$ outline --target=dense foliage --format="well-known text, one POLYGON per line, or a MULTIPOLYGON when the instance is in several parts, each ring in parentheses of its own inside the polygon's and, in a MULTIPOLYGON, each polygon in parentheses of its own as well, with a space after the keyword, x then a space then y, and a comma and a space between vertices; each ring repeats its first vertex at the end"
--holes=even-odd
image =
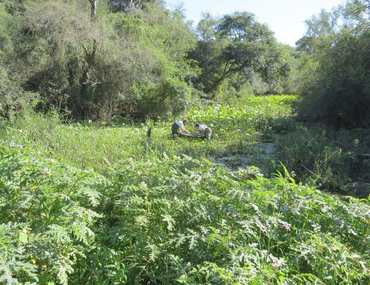
POLYGON ((0 151, 1 155, 0 166, 0 211, 0 283, 8 284, 46 284, 50 281, 67 284, 70 275, 74 270, 74 265, 77 259, 84 256, 86 249, 93 244, 94 234, 92 226, 101 215, 96 212, 94 208, 98 205, 104 179, 98 175, 88 171, 83 171, 60 164, 55 161, 41 160, 34 156, 26 153, 17 146, 7 147, 2 146, 0 151))
POLYGON ((370 95, 370 76, 369 72, 370 52, 370 18, 369 1, 363 0, 361 1, 349 1, 346 6, 339 8, 331 13, 323 12, 317 17, 308 22, 309 26, 306 36, 299 41, 299 49, 317 63, 313 69, 313 76, 309 77, 303 89, 304 99, 300 110, 302 117, 327 123, 340 128, 369 127, 370 95))
POLYGON ((343 202, 335 198, 324 195, 312 188, 296 184, 291 180, 282 177, 269 180, 262 178, 251 180, 249 174, 241 170, 235 177, 222 167, 214 167, 209 163, 195 160, 188 157, 169 158, 138 163, 132 161, 120 167, 113 181, 113 189, 109 192, 113 199, 109 207, 108 224, 101 232, 105 244, 111 245, 120 257, 127 262, 129 284, 249 284, 322 282, 326 284, 337 284, 343 282, 364 283, 368 282, 367 256, 361 254, 367 247, 369 205, 355 202, 343 202), (353 251, 347 249, 348 241, 353 251))
POLYGON ((246 12, 242 13, 237 12, 231 15, 227 15, 220 19, 214 19, 208 15, 198 24, 198 31, 200 39, 196 48, 190 53, 190 57, 196 61, 201 69, 201 73, 194 81, 197 87, 202 90, 212 98, 216 95, 223 83, 228 81, 238 92, 242 87, 244 83, 251 82, 254 77, 258 76, 269 86, 267 92, 277 92, 285 91, 281 86, 288 76, 289 66, 282 54, 283 48, 278 45, 272 33, 267 26, 256 21, 254 15, 246 12))
POLYGON ((155 123, 152 141, 145 140, 146 125, 132 125, 108 128, 91 125, 62 125, 55 116, 44 117, 36 114, 26 114, 3 126, 1 134, 0 175, 0 281, 8 284, 104 284, 368 284, 370 256, 368 251, 370 210, 369 200, 329 194, 321 191, 333 191, 333 187, 342 194, 349 194, 340 186, 357 177, 348 176, 345 159, 351 159, 351 153, 369 150, 366 133, 337 134, 338 142, 320 130, 307 128, 293 120, 291 110, 297 98, 293 96, 250 98, 245 102, 248 107, 236 106, 209 106, 206 110, 194 109, 187 115, 191 122, 213 122, 216 133, 213 142, 184 140, 175 141, 169 138, 170 122, 155 123), (220 158, 230 156, 231 152, 248 158, 248 166, 242 166, 238 160, 221 162, 220 158), (265 153, 264 140, 277 141, 276 153, 265 153), (358 144, 350 149, 351 142, 356 137, 358 144), (290 172, 277 161, 289 165, 290 172), (348 143, 342 152, 339 148, 348 143))
POLYGON ((279 43, 267 25, 258 22, 253 14, 242 11, 216 18, 206 14, 195 30, 185 19, 181 10, 168 10, 164 1, 150 0, 0 0, 0 284, 10 285, 125 284, 149 285, 192 284, 370 284, 370 173, 370 82, 370 0, 351 0, 331 12, 323 11, 307 21, 307 31, 294 48, 279 43), (195 132, 194 123, 207 123, 213 130, 212 140, 170 137, 171 123, 181 115, 188 120, 187 129, 195 132), (252 94, 278 94, 284 92, 304 95, 256 96, 252 94))
POLYGON ((278 43, 269 27, 257 21, 255 16, 248 12, 237 12, 217 18, 206 14, 195 30, 186 22, 181 10, 169 11, 164 2, 153 0, 74 0, 68 1, 0 0, 0 69, 1 75, 0 90, 3 94, 0 107, 2 116, 8 118, 21 110, 21 105, 39 97, 39 103, 33 105, 39 111, 55 109, 68 119, 81 120, 102 120, 109 122, 123 116, 142 119, 175 116, 184 112, 203 99, 225 102, 234 101, 251 94, 301 93, 305 96, 299 109, 302 119, 322 122, 340 128, 369 127, 369 112, 369 0, 351 0, 332 11, 324 11, 306 21, 307 31, 294 48, 278 43))
POLYGON ((75 119, 98 119, 110 121, 114 115, 125 113, 136 113, 142 116, 172 113, 177 113, 183 110, 190 101, 191 89, 185 80, 192 72, 184 59, 185 53, 195 44, 195 39, 189 28, 184 22, 182 15, 177 12, 169 12, 157 4, 146 4, 145 10, 133 9, 126 13, 112 13, 105 9, 102 1, 95 17, 91 18, 88 1, 29 1, 24 4, 24 11, 11 15, 7 4, 0 4, 6 17, 4 18, 13 29, 5 38, 13 48, 3 49, 3 62, 10 67, 18 78, 21 86, 26 90, 38 92, 42 100, 37 108, 44 110, 53 108, 75 119))
MULTIPOLYGON (((0 0, 0 61, 16 84, 27 91, 38 93, 41 100, 37 106, 38 111, 55 109, 67 118, 78 120, 103 120, 111 123, 113 118, 128 115, 139 118, 175 115, 183 112, 200 98, 226 97, 225 88, 235 89, 228 96, 240 95, 247 83, 258 82, 259 89, 254 83, 252 90, 262 93, 270 91, 277 93, 287 90, 291 50, 278 44, 268 27, 256 21, 254 15, 247 13, 228 15, 219 20, 211 27, 211 40, 195 33, 180 11, 169 11, 161 1, 72 0, 68 1, 0 0)), ((20 98, 24 94, 19 90, 20 98)))

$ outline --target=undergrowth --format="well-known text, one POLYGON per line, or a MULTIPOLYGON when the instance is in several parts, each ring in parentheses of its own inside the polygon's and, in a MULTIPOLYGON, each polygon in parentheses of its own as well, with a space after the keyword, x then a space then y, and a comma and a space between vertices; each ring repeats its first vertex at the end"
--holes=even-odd
POLYGON ((92 124, 61 124, 56 116, 44 117, 33 114, 24 115, 11 124, 4 124, 1 130, 0 167, 0 284, 231 284, 369 284, 370 253, 368 247, 370 239, 370 200, 329 194, 322 191, 336 191, 342 194, 354 194, 341 187, 359 180, 366 184, 366 161, 356 165, 356 155, 366 152, 369 146, 365 130, 347 131, 336 131, 302 125, 294 120, 293 107, 295 96, 275 96, 270 97, 250 98, 248 106, 211 106, 191 111, 186 117, 193 123, 201 121, 213 126, 216 136, 210 141, 172 140, 169 136, 170 122, 153 122, 153 138, 146 140, 146 125, 99 126, 92 124), (250 166, 231 167, 217 163, 217 158, 230 154, 248 157, 250 166), (260 147, 265 141, 277 145, 275 153, 266 155, 260 147))

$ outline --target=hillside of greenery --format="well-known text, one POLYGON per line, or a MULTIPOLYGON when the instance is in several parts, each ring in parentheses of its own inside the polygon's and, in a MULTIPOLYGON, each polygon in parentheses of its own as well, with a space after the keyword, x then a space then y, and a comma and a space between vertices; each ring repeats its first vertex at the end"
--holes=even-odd
POLYGON ((370 0, 349 0, 331 11, 323 11, 306 21, 307 30, 294 48, 278 42, 270 28, 248 11, 240 11, 219 17, 206 14, 196 27, 186 20, 181 9, 169 10, 163 0, 0 0, 0 284, 10 285, 125 284, 150 285, 243 284, 370 284, 370 0), (195 123, 205 123, 213 129, 213 139, 171 138, 170 131, 173 120, 187 118, 187 128, 195 132, 195 123))

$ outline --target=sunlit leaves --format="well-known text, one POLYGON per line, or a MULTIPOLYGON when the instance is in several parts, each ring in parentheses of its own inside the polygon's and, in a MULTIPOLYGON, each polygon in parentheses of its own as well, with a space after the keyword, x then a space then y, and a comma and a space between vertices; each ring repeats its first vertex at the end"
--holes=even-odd
MULTIPOLYGON (((110 215, 116 219, 111 226, 122 239, 113 248, 123 250, 127 266, 133 268, 128 273, 128 280, 155 280, 168 284, 176 284, 175 280, 183 284, 241 284, 271 282, 282 283, 300 279, 302 283, 314 281, 335 284, 340 281, 361 282, 366 279, 366 272, 359 273, 368 258, 360 253, 365 249, 368 233, 365 229, 367 222, 359 217, 368 211, 368 205, 357 202, 353 205, 360 213, 357 220, 352 220, 349 215, 345 214, 348 204, 338 199, 322 193, 313 188, 297 184, 291 178, 288 172, 274 179, 268 179, 258 176, 241 180, 222 168, 184 156, 161 160, 152 160, 148 163, 138 162, 120 166, 117 170, 110 194, 117 199, 110 215), (336 260, 321 258, 321 248, 306 255, 305 247, 312 248, 312 239, 316 235, 328 235, 341 248, 349 247, 344 251, 338 250, 336 260), (348 269, 343 268, 340 260, 346 260, 353 263, 356 269, 352 272, 344 274, 348 269), (308 255, 313 268, 310 274, 304 274, 308 269, 300 262, 308 255), (364 242, 348 236, 354 231, 359 237, 364 238, 364 242), (325 266, 329 268, 338 261, 336 270, 320 270, 325 266), (350 247, 356 248, 353 252, 350 247)), ((319 248, 327 246, 327 240, 314 239, 319 248)))
POLYGON ((40 160, 17 149, 13 149, 2 146, 0 163, 1 167, 0 176, 2 183, 0 190, 1 196, 5 199, 0 208, 0 273, 0 279, 7 284, 32 284, 40 279, 39 284, 46 284, 46 281, 58 281, 62 284, 67 284, 78 256, 84 256, 84 251, 81 245, 91 245, 95 235, 91 227, 100 216, 94 209, 100 202, 100 195, 97 190, 104 184, 104 179, 90 172, 86 172, 64 166, 52 161, 40 160))

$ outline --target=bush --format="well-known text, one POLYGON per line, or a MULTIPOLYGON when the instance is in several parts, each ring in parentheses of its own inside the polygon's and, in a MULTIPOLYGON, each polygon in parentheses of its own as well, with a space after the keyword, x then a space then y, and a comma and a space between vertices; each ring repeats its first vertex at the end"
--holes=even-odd
POLYGON ((337 127, 353 128, 358 127, 370 127, 370 72, 368 67, 368 63, 370 59, 370 31, 366 30, 359 34, 349 31, 344 30, 320 59, 320 66, 314 78, 305 88, 303 100, 299 109, 301 117, 312 120, 325 122, 330 125, 337 127))
POLYGON ((100 230, 100 242, 111 248, 125 265, 128 284, 252 284, 308 282, 312 280, 328 284, 349 283, 365 283, 369 281, 367 271, 363 265, 369 260, 363 250, 367 248, 367 223, 369 206, 355 201, 348 203, 322 193, 312 188, 295 184, 291 178, 264 179, 260 177, 252 181, 243 175, 236 177, 222 167, 216 167, 206 161, 200 161, 184 156, 138 162, 128 161, 117 168, 113 175, 112 188, 106 192, 106 224, 100 230), (330 249, 331 254, 325 254, 330 249))
POLYGON ((25 92, 13 78, 9 75, 6 69, 0 67, 0 116, 2 119, 13 120, 16 115, 21 113, 29 104, 37 98, 37 96, 35 93, 25 92))
POLYGON ((159 86, 151 84, 146 83, 142 84, 137 90, 137 92, 140 92, 145 95, 139 96, 137 101, 139 113, 153 118, 174 116, 184 112, 190 106, 192 90, 187 84, 179 80, 167 80, 163 82, 159 86))
POLYGON ((27 154, 20 146, 7 147, 2 145, 0 152, 0 282, 7 284, 51 284, 47 282, 57 282, 61 284, 68 284, 69 276, 74 270, 74 266, 77 260, 84 257, 89 246, 93 243, 94 237, 92 227, 100 216, 94 209, 99 204, 100 196, 100 188, 106 183, 103 178, 89 171, 81 171, 50 160, 43 160, 27 154))
POLYGON ((334 141, 333 136, 327 133, 331 130, 326 131, 321 128, 307 128, 302 126, 298 126, 295 130, 278 138, 278 143, 280 147, 279 158, 288 169, 292 170, 300 181, 307 183, 312 183, 321 189, 346 194, 345 186, 352 181, 351 172, 352 161, 354 157, 352 148, 343 148, 343 140, 334 141))

